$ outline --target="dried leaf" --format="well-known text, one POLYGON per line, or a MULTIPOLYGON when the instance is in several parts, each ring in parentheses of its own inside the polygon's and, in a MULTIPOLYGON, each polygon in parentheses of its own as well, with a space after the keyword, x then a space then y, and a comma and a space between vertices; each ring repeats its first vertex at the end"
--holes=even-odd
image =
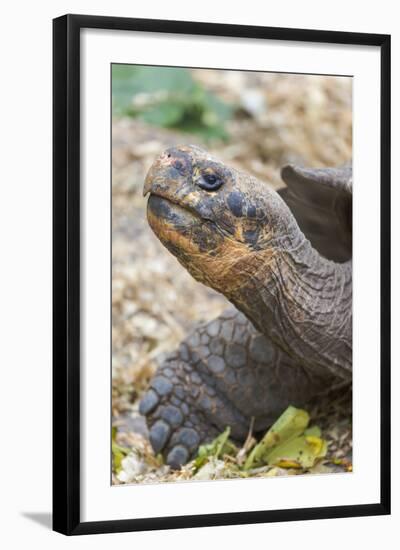
POLYGON ((239 467, 236 464, 229 461, 219 459, 215 457, 209 457, 208 461, 198 470, 194 476, 194 479, 199 480, 205 480, 222 479, 243 477, 247 477, 246 473, 240 471, 239 467))
POLYGON ((217 459, 223 455, 231 456, 237 454, 238 450, 236 446, 229 439, 230 431, 230 427, 228 426, 225 431, 216 438, 210 443, 199 447, 198 454, 194 462, 194 467, 196 472, 200 468, 211 458, 217 459))

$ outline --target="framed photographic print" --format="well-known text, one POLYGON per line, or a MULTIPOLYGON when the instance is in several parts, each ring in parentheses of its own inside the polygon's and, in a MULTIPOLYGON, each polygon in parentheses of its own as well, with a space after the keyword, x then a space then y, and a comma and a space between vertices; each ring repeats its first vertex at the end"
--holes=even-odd
POLYGON ((54 19, 54 529, 64 535, 387 514, 390 508, 390 36, 383 35, 74 15, 54 19))

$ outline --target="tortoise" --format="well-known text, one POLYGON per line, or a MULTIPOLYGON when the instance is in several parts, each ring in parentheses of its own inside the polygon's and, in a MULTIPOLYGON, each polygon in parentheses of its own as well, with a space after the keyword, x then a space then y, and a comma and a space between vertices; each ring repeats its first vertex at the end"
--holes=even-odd
POLYGON ((300 406, 337 384, 350 385, 352 369, 352 165, 339 168, 308 169, 295 165, 284 165, 280 175, 287 186, 277 191, 254 177, 224 164, 197 146, 185 145, 168 149, 155 160, 146 177, 143 194, 148 195, 147 219, 155 235, 196 280, 223 294, 233 304, 216 319, 199 325, 160 365, 139 406, 140 413, 146 417, 151 445, 156 453, 162 453, 171 468, 178 468, 192 458, 200 445, 211 440, 229 425, 234 441, 244 441, 252 421, 254 433, 265 430, 288 405, 300 406))

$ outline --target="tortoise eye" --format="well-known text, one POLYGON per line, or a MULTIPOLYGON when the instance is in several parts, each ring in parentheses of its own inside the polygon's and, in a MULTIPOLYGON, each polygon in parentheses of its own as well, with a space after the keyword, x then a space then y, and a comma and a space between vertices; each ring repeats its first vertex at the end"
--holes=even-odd
POLYGON ((216 174, 210 173, 204 173, 201 177, 198 182, 198 184, 201 188, 206 190, 209 191, 213 191, 218 189, 223 184, 223 180, 218 176, 216 174))

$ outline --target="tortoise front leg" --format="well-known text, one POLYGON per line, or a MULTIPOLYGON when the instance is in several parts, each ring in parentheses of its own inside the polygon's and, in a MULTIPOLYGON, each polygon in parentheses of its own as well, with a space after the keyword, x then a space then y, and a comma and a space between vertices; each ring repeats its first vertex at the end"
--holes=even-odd
POLYGON ((312 376, 255 329, 245 316, 233 308, 229 308, 217 319, 199 326, 181 344, 159 367, 149 389, 141 401, 139 410, 146 418, 149 429, 151 443, 155 452, 161 452, 165 455, 167 464, 176 469, 195 455, 199 445, 211 440, 229 425, 232 438, 237 441, 244 441, 253 417, 255 431, 266 429, 289 404, 299 406, 325 388, 329 382, 312 376))

